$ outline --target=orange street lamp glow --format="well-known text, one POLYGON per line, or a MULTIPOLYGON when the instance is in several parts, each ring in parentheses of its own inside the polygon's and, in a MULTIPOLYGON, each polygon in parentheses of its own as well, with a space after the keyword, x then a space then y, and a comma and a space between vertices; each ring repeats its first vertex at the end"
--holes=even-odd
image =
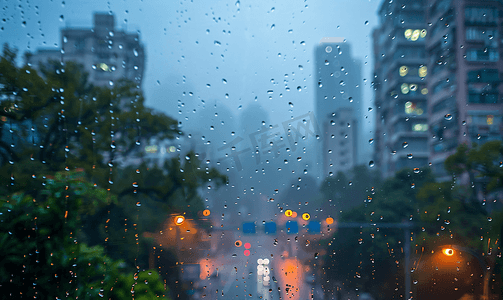
POLYGON ((285 211, 285 216, 290 217, 293 215, 293 214, 292 210, 289 209, 285 211))
POLYGON ((179 215, 180 216, 177 216, 174 218, 175 224, 179 226, 180 225, 182 225, 185 219, 183 216, 179 215))
POLYGON ((307 221, 308 220, 310 219, 310 215, 308 213, 304 213, 302 216, 303 219, 307 221))
POLYGON ((333 224, 334 221, 333 218, 329 217, 326 219, 326 221, 328 225, 333 224))
POLYGON ((295 212, 292 212, 292 218, 296 218, 297 216, 297 212, 293 211, 295 212))
POLYGON ((237 240, 235 243, 236 248, 237 247, 241 247, 242 243, 241 240, 237 240))
POLYGON ((446 256, 450 256, 454 255, 454 250, 450 248, 446 248, 442 251, 446 256))
POLYGON ((210 210, 206 209, 204 210, 203 211, 203 216, 209 216, 210 214, 210 210))

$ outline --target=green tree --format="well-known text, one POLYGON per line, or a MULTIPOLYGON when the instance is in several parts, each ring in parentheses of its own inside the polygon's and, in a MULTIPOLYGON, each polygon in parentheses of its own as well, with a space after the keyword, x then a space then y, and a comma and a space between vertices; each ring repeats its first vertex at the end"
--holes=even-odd
POLYGON ((129 157, 139 152, 141 143, 153 137, 160 139, 171 139, 179 133, 176 121, 145 106, 143 96, 135 84, 125 79, 116 81, 109 87, 95 87, 88 83, 88 74, 84 72, 82 66, 72 62, 63 63, 54 61, 40 66, 40 74, 28 65, 17 67, 15 63, 16 51, 5 45, 0 62, 0 86, 1 104, 5 109, 0 111, 0 157, 2 182, 9 182, 11 174, 20 179, 10 190, 26 190, 29 177, 33 174, 45 174, 58 171, 84 168, 93 183, 104 186, 113 181, 114 172, 109 171, 115 166, 119 158, 129 157), (21 170, 11 164, 21 164, 21 170))
MULTIPOLYGON (((0 218, 3 225, 0 230, 0 250, 2 254, 0 261, 0 293, 5 297, 16 299, 32 298, 36 296, 40 299, 50 299, 68 297, 83 299, 95 299, 99 293, 107 293, 114 289, 118 295, 121 285, 111 289, 118 280, 128 281, 123 272, 122 261, 115 261, 105 256, 103 247, 99 246, 90 247, 79 241, 79 227, 86 215, 95 213, 99 208, 116 202, 116 197, 109 192, 84 181, 82 174, 72 172, 56 173, 54 180, 49 180, 37 199, 30 195, 19 192, 0 199, 0 218)), ((158 286, 153 291, 160 295, 165 294, 164 289, 160 290, 157 277, 152 280, 153 287, 158 286)), ((125 290, 130 294, 131 286, 125 290)))
POLYGON ((445 162, 445 169, 454 176, 458 177, 463 174, 467 174, 470 182, 466 185, 470 191, 471 196, 468 200, 477 201, 477 190, 470 187, 478 180, 483 181, 487 192, 496 191, 501 191, 503 187, 503 168, 501 167, 503 163, 503 142, 499 141, 491 141, 480 145, 474 143, 471 148, 466 144, 462 144, 457 148, 455 153, 447 158, 445 162))

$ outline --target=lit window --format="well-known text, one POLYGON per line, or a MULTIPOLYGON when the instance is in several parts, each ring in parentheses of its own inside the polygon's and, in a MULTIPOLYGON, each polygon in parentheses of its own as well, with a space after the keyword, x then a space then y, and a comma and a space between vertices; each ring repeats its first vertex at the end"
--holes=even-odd
POLYGON ((399 73, 401 77, 403 77, 407 75, 408 71, 408 67, 406 66, 401 66, 399 70, 399 73))
POLYGON ((102 71, 109 72, 111 71, 108 65, 104 63, 100 63, 100 65, 99 66, 102 71))
POLYGON ((417 41, 420 35, 420 30, 416 29, 417 30, 414 30, 410 39, 412 40, 410 41, 417 41))
POLYGON ((409 40, 411 38, 413 30, 411 29, 407 29, 406 31, 405 29, 404 35, 407 40, 409 40))
POLYGON ((412 131, 419 132, 424 132, 428 130, 428 125, 426 124, 414 124, 412 129, 414 130, 412 131))
POLYGON ((407 83, 403 83, 401 86, 401 90, 402 94, 408 94, 409 92, 409 85, 407 83))
POLYGON ((405 103, 405 113, 407 114, 411 114, 414 110, 416 108, 416 104, 410 101, 409 101, 405 103))
POLYGON ((159 150, 158 149, 157 145, 149 145, 151 146, 146 146, 145 149, 146 152, 149 153, 155 153, 159 150))
POLYGON ((427 30, 426 29, 422 29, 420 33, 420 38, 425 38, 427 33, 427 30))
POLYGON ((425 77, 427 74, 427 66, 422 66, 420 67, 418 72, 420 77, 425 77))
POLYGON ((425 95, 428 94, 428 89, 427 88, 423 88, 422 90, 421 88, 421 94, 425 95))
POLYGON ((492 115, 487 115, 486 121, 488 125, 493 125, 494 121, 494 116, 492 115))

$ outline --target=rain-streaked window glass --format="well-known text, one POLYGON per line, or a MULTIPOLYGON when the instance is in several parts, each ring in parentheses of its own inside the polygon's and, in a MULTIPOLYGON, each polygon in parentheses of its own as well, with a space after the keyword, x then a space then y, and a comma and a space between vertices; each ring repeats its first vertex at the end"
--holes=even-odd
POLYGON ((262 299, 379 300, 402 299, 503 300, 503 264, 501 246, 503 223, 503 97, 501 54, 503 50, 503 2, 494 0, 434 0, 154 1, 81 1, 3 0, 0 8, 0 299, 262 299))

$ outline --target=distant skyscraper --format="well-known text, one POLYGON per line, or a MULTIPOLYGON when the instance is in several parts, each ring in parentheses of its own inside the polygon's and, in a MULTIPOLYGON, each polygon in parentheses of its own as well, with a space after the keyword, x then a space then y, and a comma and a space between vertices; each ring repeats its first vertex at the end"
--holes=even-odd
POLYGON ((86 72, 90 73, 89 79, 90 83, 100 86, 106 86, 115 80, 122 78, 126 78, 136 82, 140 87, 143 78, 145 62, 144 48, 140 42, 138 33, 128 33, 115 27, 115 23, 114 16, 108 13, 95 13, 93 17, 94 28, 78 28, 66 27, 61 30, 61 41, 62 49, 53 50, 38 49, 36 53, 28 57, 28 63, 31 63, 33 67, 37 69, 40 63, 47 63, 48 60, 54 60, 66 62, 73 61, 82 64, 86 72))
POLYGON ((419 168, 428 164, 428 119, 427 98, 429 91, 426 83, 428 72, 425 48, 425 41, 430 29, 426 24, 425 15, 426 4, 424 0, 411 1, 406 0, 384 1, 379 10, 379 27, 373 31, 374 47, 374 70, 376 121, 374 141, 375 149, 374 159, 376 165, 385 177, 391 176, 397 171, 405 167, 412 168, 419 168))
POLYGON ((357 142, 360 137, 357 124, 361 113, 361 90, 359 86, 361 79, 361 68, 360 63, 352 58, 349 44, 345 42, 343 38, 324 38, 315 50, 316 70, 315 76, 316 92, 315 105, 316 119, 322 131, 322 141, 318 147, 318 170, 322 173, 320 178, 324 178, 331 174, 335 175, 340 171, 344 172, 355 166, 358 162, 357 142))
POLYGON ((464 143, 470 145, 474 142, 481 144, 491 140, 501 140, 503 135, 503 100, 503 85, 501 81, 503 72, 503 65, 501 60, 503 23, 503 2, 494 0, 427 0, 427 22, 431 24, 426 44, 427 53, 429 57, 428 68, 430 75, 428 79, 428 103, 430 138, 428 144, 433 171, 440 176, 446 175, 443 165, 446 158, 453 153, 459 144, 464 143))

